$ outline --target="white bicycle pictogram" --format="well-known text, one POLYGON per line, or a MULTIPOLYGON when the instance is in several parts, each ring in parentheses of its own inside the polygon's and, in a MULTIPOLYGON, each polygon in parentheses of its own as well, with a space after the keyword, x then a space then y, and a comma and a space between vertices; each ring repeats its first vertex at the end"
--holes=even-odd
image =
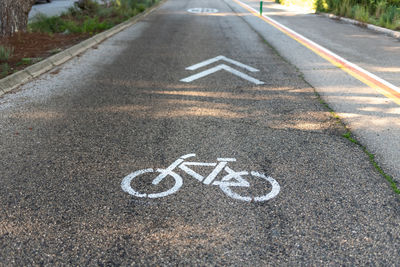
POLYGON ((277 196, 280 191, 280 187, 277 181, 271 177, 255 171, 248 172, 244 171, 236 172, 226 165, 230 162, 235 162, 236 158, 218 158, 216 162, 209 163, 199 162, 187 162, 186 159, 197 156, 194 154, 187 154, 178 159, 165 169, 144 169, 136 171, 126 176, 122 181, 121 186, 124 191, 136 197, 146 198, 161 198, 175 193, 180 189, 183 184, 183 179, 177 172, 173 171, 178 168, 197 180, 207 185, 212 185, 219 186, 222 191, 228 196, 235 199, 243 201, 252 202, 250 201, 260 202, 269 200, 277 196), (169 190, 158 193, 153 193, 149 194, 145 193, 141 193, 131 187, 132 180, 141 175, 147 173, 152 173, 155 172, 161 173, 152 181, 152 185, 158 185, 162 180, 168 176, 174 177, 175 183, 169 190), (245 187, 250 187, 250 184, 243 176, 251 175, 255 177, 260 178, 271 184, 271 190, 265 195, 253 197, 251 196, 242 196, 235 192, 230 188, 245 187), (215 167, 207 177, 201 175, 189 168, 189 166, 211 167, 215 167), (226 171, 226 175, 219 181, 215 180, 222 171, 226 171))

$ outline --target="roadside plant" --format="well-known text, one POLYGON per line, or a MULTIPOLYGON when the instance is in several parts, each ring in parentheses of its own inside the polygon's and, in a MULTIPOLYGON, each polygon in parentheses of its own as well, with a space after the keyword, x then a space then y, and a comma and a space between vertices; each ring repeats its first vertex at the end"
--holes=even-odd
POLYGON ((354 18, 357 20, 364 22, 368 22, 370 17, 369 15, 368 8, 364 6, 358 5, 357 4, 354 8, 354 18))
POLYGON ((8 63, 4 63, 0 65, 0 78, 7 76, 10 72, 11 69, 8 63))
POLYGON ((12 55, 14 51, 14 48, 12 47, 8 47, 0 45, 0 61, 2 61, 3 62, 8 60, 12 55))
POLYGON ((400 17, 400 10, 394 6, 390 6, 386 8, 384 13, 380 16, 379 21, 379 25, 385 27, 390 28, 394 28, 400 17))
POLYGON ((66 29, 65 21, 60 17, 56 16, 49 17, 45 15, 41 14, 39 14, 34 18, 32 23, 29 24, 29 30, 33 32, 51 33, 64 32, 66 29))
POLYGON ((385 1, 381 1, 377 3, 376 8, 375 15, 378 19, 383 13, 385 13, 387 5, 387 2, 385 1))
POLYGON ((320 12, 330 12, 340 16, 349 17, 366 23, 370 23, 391 29, 400 29, 400 0, 316 0, 315 5, 316 10, 320 12))

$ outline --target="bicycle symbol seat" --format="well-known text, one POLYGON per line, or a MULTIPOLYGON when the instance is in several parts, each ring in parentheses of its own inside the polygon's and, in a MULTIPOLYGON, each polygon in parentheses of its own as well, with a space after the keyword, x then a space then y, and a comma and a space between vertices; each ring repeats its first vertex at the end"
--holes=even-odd
POLYGON ((136 197, 159 198, 164 197, 177 192, 183 184, 183 179, 177 172, 173 171, 178 168, 187 174, 206 185, 212 185, 219 186, 222 191, 228 196, 235 199, 249 202, 251 201, 260 202, 269 200, 277 196, 280 191, 280 187, 277 181, 271 177, 258 172, 253 171, 249 172, 245 171, 236 172, 226 165, 230 162, 235 162, 236 158, 218 158, 216 162, 211 163, 197 162, 187 162, 186 159, 197 156, 194 154, 187 154, 178 159, 165 169, 159 169, 155 170, 151 169, 144 169, 136 171, 126 176, 122 181, 121 186, 124 191, 136 197), (149 194, 145 193, 141 193, 131 187, 132 180, 141 175, 147 173, 152 173, 157 171, 159 174, 152 182, 153 185, 158 185, 162 180, 168 176, 171 176, 175 181, 174 185, 168 190, 158 193, 153 193, 149 194), (235 192, 230 188, 245 187, 250 187, 250 183, 242 176, 250 175, 254 177, 260 178, 271 184, 272 188, 267 194, 260 196, 253 197, 251 196, 242 196, 235 192), (215 167, 207 177, 202 176, 188 167, 190 166, 215 167), (222 171, 225 171, 226 175, 219 181, 215 180, 222 171))

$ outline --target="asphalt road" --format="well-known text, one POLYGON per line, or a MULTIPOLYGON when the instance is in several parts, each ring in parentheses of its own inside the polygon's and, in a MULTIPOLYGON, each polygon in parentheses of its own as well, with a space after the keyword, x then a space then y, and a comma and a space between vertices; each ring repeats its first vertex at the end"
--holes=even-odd
MULTIPOLYGON (((360 148, 343 138, 344 129, 319 102, 309 84, 303 80, 301 73, 273 50, 225 1, 203 1, 169 0, 145 19, 68 63, 0 99, 0 206, 0 263, 4 265, 70 265, 77 266, 100 265, 228 265, 243 266, 290 265, 397 265, 400 252, 400 201, 385 180, 376 171, 360 148), (222 186, 202 183, 177 166, 158 186, 151 183, 157 174, 150 170, 165 169, 182 156, 193 153, 197 155, 183 161, 207 163, 228 162, 216 178, 222 186), (262 82, 257 85, 229 72, 227 68, 191 82, 181 80, 214 67, 224 64, 262 82), (244 68, 233 61, 220 61, 191 70, 185 68, 221 55, 257 69, 244 68), (183 184, 177 192, 160 198, 145 197, 173 188, 174 178, 183 184), (192 8, 217 8, 219 13, 201 14, 186 12, 192 8), (134 179, 128 183, 135 196, 124 191, 120 184, 126 176, 134 179), (276 181, 280 188, 265 179, 241 171, 262 173, 276 181), (250 187, 225 186, 227 182, 245 183, 250 182, 250 187), (267 195, 278 193, 273 198, 263 201, 255 197, 267 195), (139 170, 148 171, 135 177, 127 175, 139 170), (238 195, 248 197, 247 201, 235 199, 238 195)), ((215 167, 200 165, 185 165, 206 177, 215 167)))

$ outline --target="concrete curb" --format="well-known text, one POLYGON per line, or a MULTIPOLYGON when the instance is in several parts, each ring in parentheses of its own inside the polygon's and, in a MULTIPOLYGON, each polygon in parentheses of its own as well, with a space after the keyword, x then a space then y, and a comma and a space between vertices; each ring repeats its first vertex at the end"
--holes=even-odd
POLYGON ((0 80, 0 97, 6 93, 11 91, 29 81, 41 75, 62 64, 92 47, 98 44, 112 36, 135 24, 139 20, 147 16, 167 0, 162 0, 150 8, 146 11, 122 23, 117 25, 110 29, 100 33, 73 46, 63 51, 45 59, 24 69, 6 77, 0 80))
POLYGON ((388 29, 373 25, 364 23, 359 21, 331 14, 323 13, 317 13, 317 15, 319 15, 324 16, 329 18, 338 20, 342 21, 359 26, 368 28, 368 29, 381 33, 386 34, 397 39, 400 39, 400 32, 388 29))

